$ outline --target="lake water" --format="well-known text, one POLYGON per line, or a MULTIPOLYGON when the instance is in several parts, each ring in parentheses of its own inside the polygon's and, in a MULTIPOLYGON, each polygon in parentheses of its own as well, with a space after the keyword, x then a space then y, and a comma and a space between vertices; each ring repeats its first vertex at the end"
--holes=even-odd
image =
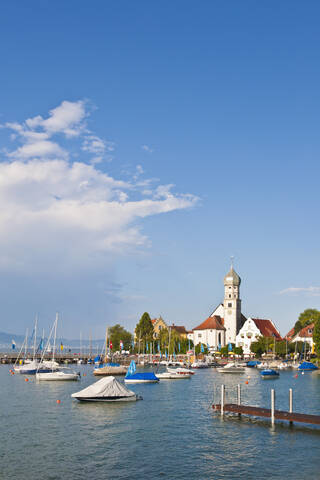
POLYGON ((247 369, 245 375, 223 375, 212 369, 197 371, 191 380, 169 381, 146 385, 131 385, 131 389, 143 396, 143 400, 125 404, 82 404, 70 398, 71 394, 96 381, 92 374, 92 366, 76 366, 84 375, 80 382, 37 382, 30 375, 27 383, 23 375, 9 375, 9 366, 0 366, 0 402, 1 438, 0 451, 1 479, 45 480, 64 479, 177 479, 283 479, 320 478, 320 428, 295 424, 292 428, 286 423, 277 423, 273 429, 268 420, 228 417, 223 420, 211 409, 214 393, 218 403, 220 384, 225 383, 229 400, 235 397, 237 383, 241 383, 243 403, 270 407, 270 389, 274 386, 276 390, 276 408, 288 410, 288 388, 294 388, 294 411, 320 414, 320 374, 306 373, 295 378, 295 372, 282 372, 278 380, 262 381, 257 370, 247 369))

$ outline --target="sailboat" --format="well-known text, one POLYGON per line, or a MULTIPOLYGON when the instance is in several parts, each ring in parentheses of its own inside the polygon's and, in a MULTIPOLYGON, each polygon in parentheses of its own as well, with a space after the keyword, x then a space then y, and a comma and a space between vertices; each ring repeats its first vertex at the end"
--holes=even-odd
POLYGON ((106 330, 105 352, 104 359, 105 363, 101 365, 99 364, 95 366, 93 373, 96 376, 120 375, 125 375, 127 372, 127 367, 119 364, 120 363, 108 362, 108 327, 106 330))
POLYGON ((159 378, 152 372, 145 372, 137 373, 136 370, 136 365, 133 359, 130 364, 129 368, 124 380, 125 383, 155 383, 159 382, 159 378))
MULTIPOLYGON (((21 374, 35 375, 37 371, 44 373, 46 372, 50 372, 50 366, 44 363, 39 363, 36 358, 37 348, 37 327, 38 319, 36 315, 34 330, 33 331, 33 360, 24 360, 24 364, 18 366, 14 365, 14 371, 21 374)), ((25 355, 26 357, 27 348, 28 332, 28 328, 27 330, 26 337, 19 353, 16 364, 24 346, 25 348, 25 355)))
MULTIPOLYGON (((55 361, 56 337, 58 318, 58 314, 57 312, 55 321, 52 328, 49 336, 48 343, 49 343, 51 337, 54 331, 54 338, 52 358, 52 367, 51 371, 47 372, 41 372, 38 370, 36 374, 36 379, 40 381, 52 381, 79 380, 80 374, 73 371, 67 368, 63 367, 55 368, 55 361)), ((42 356, 41 362, 42 362, 46 349, 42 356)))

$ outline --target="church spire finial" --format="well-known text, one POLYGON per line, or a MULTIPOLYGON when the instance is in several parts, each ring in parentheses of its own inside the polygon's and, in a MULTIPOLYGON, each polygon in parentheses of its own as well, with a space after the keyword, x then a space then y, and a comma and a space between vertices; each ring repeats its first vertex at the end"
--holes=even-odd
POLYGON ((230 257, 231 261, 231 269, 233 269, 234 265, 234 256, 233 255, 230 257))

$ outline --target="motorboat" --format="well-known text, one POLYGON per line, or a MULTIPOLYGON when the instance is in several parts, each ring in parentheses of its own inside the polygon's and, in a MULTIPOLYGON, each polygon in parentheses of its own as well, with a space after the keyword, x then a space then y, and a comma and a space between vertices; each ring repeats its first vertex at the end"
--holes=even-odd
POLYGON ((261 371, 261 378, 266 379, 274 379, 279 378, 279 372, 273 369, 266 369, 261 371))
POLYGON ((71 369, 65 369, 61 368, 61 369, 55 371, 51 371, 46 373, 36 373, 36 380, 43 381, 75 381, 80 379, 80 373, 75 372, 70 370, 71 369))
POLYGON ((167 367, 167 372, 182 375, 194 375, 195 372, 187 368, 181 367, 175 368, 171 368, 167 367))
POLYGON ((197 362, 193 362, 191 365, 192 368, 199 369, 208 368, 208 364, 206 362, 196 361, 197 362))
POLYGON ((187 379, 191 378, 192 374, 191 373, 185 374, 180 374, 175 372, 169 371, 169 369, 166 371, 161 373, 157 373, 157 377, 160 381, 163 380, 176 380, 187 379))
POLYGON ((72 394, 71 397, 76 399, 80 401, 91 402, 123 402, 136 401, 142 399, 142 397, 129 390, 114 377, 110 376, 99 380, 93 384, 78 392, 72 394))
POLYGON ((244 367, 233 362, 226 364, 225 366, 221 368, 217 368, 217 371, 220 373, 237 374, 241 374, 245 372, 245 368, 244 367))

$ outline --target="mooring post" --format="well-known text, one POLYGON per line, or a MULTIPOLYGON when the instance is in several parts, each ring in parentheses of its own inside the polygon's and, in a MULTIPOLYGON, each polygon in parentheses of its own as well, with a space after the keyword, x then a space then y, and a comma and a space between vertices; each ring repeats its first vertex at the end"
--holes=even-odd
MULTIPOLYGON (((241 387, 239 383, 237 386, 237 405, 240 406, 241 404, 241 387)), ((238 413, 238 417, 241 417, 241 413, 238 413)))
POLYGON ((224 412, 224 408, 225 392, 225 385, 222 384, 221 387, 221 416, 223 416, 224 412))
POLYGON ((271 424, 274 425, 275 421, 275 390, 273 389, 271 389, 271 424))
MULTIPOLYGON (((293 392, 291 387, 289 390, 289 413, 292 413, 293 411, 293 392)), ((290 425, 294 424, 292 423, 294 422, 290 421, 290 425)))

